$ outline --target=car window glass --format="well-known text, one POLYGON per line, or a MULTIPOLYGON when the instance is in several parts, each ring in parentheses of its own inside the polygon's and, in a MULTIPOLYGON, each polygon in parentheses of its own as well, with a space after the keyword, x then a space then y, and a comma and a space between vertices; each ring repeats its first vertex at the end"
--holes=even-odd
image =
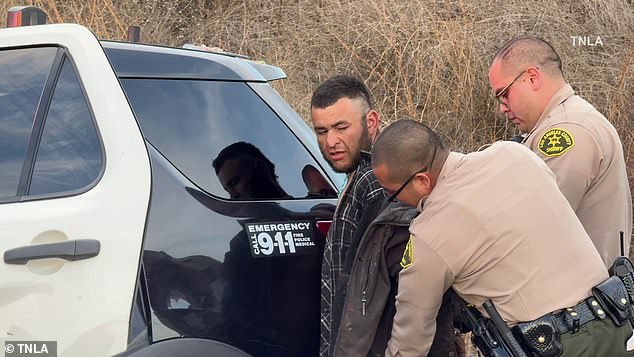
POLYGON ((206 192, 220 197, 239 200, 278 199, 337 196, 334 190, 318 169, 318 165, 305 148, 280 119, 244 82, 181 80, 127 79, 123 83, 146 138, 155 147, 184 174, 206 192))
POLYGON ((0 181, 0 198, 14 197, 16 194, 22 168, 26 154, 32 127, 38 105, 45 83, 54 61, 57 48, 53 47, 45 47, 41 48, 17 49, 0 51, 0 129, 0 181))
POLYGON ((98 177, 102 166, 102 155, 100 142, 89 109, 79 82, 70 61, 66 58, 57 82, 45 122, 41 140, 38 150, 29 191, 29 195, 46 194, 78 190, 88 185, 98 177))

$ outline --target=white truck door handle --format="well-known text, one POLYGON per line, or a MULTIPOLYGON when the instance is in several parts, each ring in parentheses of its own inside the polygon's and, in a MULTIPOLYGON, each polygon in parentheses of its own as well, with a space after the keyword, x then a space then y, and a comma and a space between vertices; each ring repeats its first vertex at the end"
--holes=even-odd
POLYGON ((7 264, 25 264, 31 260, 54 258, 60 258, 69 261, 81 260, 91 258, 98 255, 100 251, 100 241, 92 239, 83 239, 60 242, 35 245, 20 247, 5 251, 4 256, 4 262, 7 264))

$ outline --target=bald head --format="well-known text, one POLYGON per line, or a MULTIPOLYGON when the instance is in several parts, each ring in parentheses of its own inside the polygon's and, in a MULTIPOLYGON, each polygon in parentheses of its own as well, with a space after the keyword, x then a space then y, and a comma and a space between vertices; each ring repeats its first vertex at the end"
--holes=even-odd
POLYGON ((538 67, 541 71, 552 77, 559 78, 563 78, 562 65, 560 57, 549 43, 539 38, 531 36, 520 36, 507 41, 499 50, 494 57, 493 62, 500 61, 502 66, 503 75, 516 74, 532 66, 538 67))
MULTIPOLYGON (((447 155, 448 151, 438 134, 425 125, 416 121, 409 119, 402 119, 387 127, 378 137, 372 149, 372 163, 373 167, 385 164, 389 169, 389 180, 396 182, 402 181, 408 178, 412 173, 432 164, 432 158, 435 150, 436 152, 434 169, 447 155)), ((431 167, 429 171, 434 171, 431 167)))

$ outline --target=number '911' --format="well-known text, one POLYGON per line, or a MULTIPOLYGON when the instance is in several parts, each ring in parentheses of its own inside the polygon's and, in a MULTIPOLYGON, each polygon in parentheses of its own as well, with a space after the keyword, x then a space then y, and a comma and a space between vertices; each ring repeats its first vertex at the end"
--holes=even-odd
POLYGON ((286 247, 288 247, 288 254, 294 254, 296 251, 292 233, 287 231, 283 237, 281 232, 277 232, 272 238, 269 233, 263 232, 256 235, 252 235, 251 238, 253 246, 253 250, 255 254, 260 254, 260 252, 265 255, 270 255, 274 253, 276 246, 280 254, 287 254, 286 247))

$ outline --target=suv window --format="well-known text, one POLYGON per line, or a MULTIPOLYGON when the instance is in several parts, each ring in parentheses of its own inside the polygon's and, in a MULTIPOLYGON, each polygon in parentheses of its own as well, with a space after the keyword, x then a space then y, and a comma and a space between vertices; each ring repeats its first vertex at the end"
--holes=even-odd
POLYGON ((0 127, 3 127, 0 131, 0 199, 14 197, 16 196, 22 168, 26 157, 27 149, 36 112, 48 75, 55 59, 57 48, 53 47, 43 47, 41 48, 15 49, 0 51, 0 127))
POLYGON ((205 191, 219 197, 238 200, 278 199, 302 198, 316 196, 336 197, 336 192, 318 169, 318 165, 299 141, 280 119, 246 83, 236 82, 192 80, 124 79, 123 84, 145 136, 151 144, 187 177, 205 191))
POLYGON ((69 59, 65 58, 53 95, 45 121, 44 127, 34 166, 30 188, 29 195, 34 195, 73 191, 87 186, 99 176, 103 162, 100 141, 80 84, 69 59))

